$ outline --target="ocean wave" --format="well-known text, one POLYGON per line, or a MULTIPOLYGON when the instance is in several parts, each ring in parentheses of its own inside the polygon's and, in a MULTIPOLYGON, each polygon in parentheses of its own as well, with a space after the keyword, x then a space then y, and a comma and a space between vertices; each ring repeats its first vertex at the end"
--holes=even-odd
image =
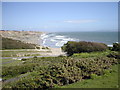
POLYGON ((106 45, 109 47, 113 47, 113 45, 106 45))
POLYGON ((55 42, 58 40, 52 39, 50 39, 50 41, 55 42))
POLYGON ((69 38, 65 38, 55 44, 55 46, 61 47, 62 46, 69 41, 77 41, 77 39, 69 38))
POLYGON ((66 43, 68 42, 66 41, 62 41, 58 42, 54 45, 59 47, 62 46, 66 43))
POLYGON ((54 36, 57 38, 64 38, 66 36, 57 35, 59 36, 54 36))
POLYGON ((41 39, 44 39, 48 37, 48 35, 46 34, 42 34, 41 37, 41 39))
POLYGON ((69 41, 76 41, 76 39, 65 36, 61 35, 53 34, 54 33, 49 33, 47 34, 43 34, 42 33, 41 38, 43 41, 43 45, 46 46, 57 47, 61 47, 62 46, 69 41))
POLYGON ((43 46, 46 42, 46 39, 43 40, 43 46))

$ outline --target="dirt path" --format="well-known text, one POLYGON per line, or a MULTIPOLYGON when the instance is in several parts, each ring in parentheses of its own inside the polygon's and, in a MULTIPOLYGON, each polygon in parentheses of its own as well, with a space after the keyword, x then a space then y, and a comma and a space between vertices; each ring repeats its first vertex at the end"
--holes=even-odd
POLYGON ((17 60, 9 60, 11 61, 3 62, 2 63, 2 64, 6 64, 11 63, 17 60))

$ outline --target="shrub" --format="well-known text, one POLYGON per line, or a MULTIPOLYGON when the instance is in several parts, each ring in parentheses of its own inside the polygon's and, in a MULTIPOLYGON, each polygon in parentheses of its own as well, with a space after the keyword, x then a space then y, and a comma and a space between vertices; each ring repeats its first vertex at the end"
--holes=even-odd
POLYGON ((87 42, 83 41, 77 42, 73 41, 69 41, 61 47, 64 52, 67 52, 68 57, 69 56, 73 55, 73 53, 77 53, 86 52, 90 52, 99 51, 103 51, 107 49, 108 49, 107 45, 102 43, 92 42, 87 42))
POLYGON ((91 79, 94 79, 98 76, 96 74, 92 74, 90 75, 91 79))
POLYGON ((120 51, 120 43, 113 43, 113 47, 112 50, 115 51, 120 51))
POLYGON ((120 55, 119 52, 114 51, 112 52, 108 55, 106 56, 109 57, 119 59, 120 59, 120 55))
POLYGON ((25 61, 28 60, 24 58, 20 60, 25 61))
MULTIPOLYGON (((28 72, 28 76, 23 77, 16 81, 12 82, 10 82, 11 84, 8 83, 3 86, 3 88, 7 88, 9 87, 13 89, 16 88, 36 88, 47 89, 52 88, 56 86, 59 86, 73 83, 79 81, 83 79, 93 79, 98 77, 96 76, 104 75, 104 74, 108 75, 111 66, 118 63, 116 58, 109 58, 105 56, 101 56, 97 57, 95 56, 93 57, 86 58, 74 57, 47 57, 35 58, 27 59, 25 64, 21 64, 18 66, 10 66, 8 67, 4 66, 2 72, 3 81, 4 80, 6 80, 6 78, 13 77, 17 76, 21 74, 26 75, 28 72), (106 71, 107 70, 109 71, 106 71)), ((84 54, 87 55, 88 53, 84 54)))

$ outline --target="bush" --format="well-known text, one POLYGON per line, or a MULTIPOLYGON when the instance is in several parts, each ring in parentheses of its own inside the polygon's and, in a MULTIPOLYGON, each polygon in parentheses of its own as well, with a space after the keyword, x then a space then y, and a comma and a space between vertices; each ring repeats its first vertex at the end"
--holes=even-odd
POLYGON ((120 43, 113 43, 113 47, 112 50, 115 51, 120 51, 120 43))
POLYGON ((73 55, 73 53, 77 53, 86 52, 90 52, 99 51, 103 51, 107 49, 108 49, 107 45, 102 43, 92 42, 87 42, 83 41, 77 42, 73 41, 69 41, 61 47, 64 52, 67 52, 68 57, 69 56, 73 55))
POLYGON ((81 80, 84 79, 92 79, 96 78, 96 77, 101 75, 108 74, 109 72, 104 70, 110 70, 110 67, 115 64, 117 64, 117 59, 113 58, 109 58, 105 56, 103 57, 99 56, 99 57, 80 58, 74 57, 76 58, 70 57, 46 57, 36 58, 36 60, 33 58, 26 60, 26 62, 25 64, 21 64, 18 66, 10 66, 8 67, 4 66, 2 72, 2 76, 3 80, 5 80, 9 78, 15 77, 19 75, 29 73, 28 76, 23 77, 16 81, 5 84, 4 84, 3 88, 8 88, 8 87, 13 89, 16 88, 37 88, 46 89, 55 87, 56 85, 59 86, 70 84, 81 80))
POLYGON ((120 59, 120 55, 119 52, 114 51, 112 52, 108 55, 106 56, 112 58, 120 59))
MULTIPOLYGON (((61 57, 56 57, 54 58, 48 58, 48 61, 52 63, 47 67, 43 68, 43 66, 41 67, 40 63, 44 64, 43 63, 47 62, 47 58, 45 61, 45 57, 43 60, 42 58, 42 62, 39 61, 39 65, 37 61, 36 64, 26 64, 28 63, 15 67, 15 66, 11 68, 6 67, 6 69, 4 66, 2 76, 5 77, 12 76, 10 77, 25 73, 30 72, 29 75, 22 78, 14 82, 10 82, 12 83, 10 85, 9 83, 4 85, 3 88, 8 88, 8 87, 13 89, 16 88, 36 88, 47 89, 55 87, 56 85, 59 86, 70 84, 81 80, 84 79, 93 79, 97 77, 98 76, 106 74, 106 75, 110 72, 104 70, 110 70, 110 68, 113 64, 117 64, 117 59, 113 58, 104 57, 90 58, 77 58, 77 59, 69 57, 65 57, 61 60, 58 59, 61 57), (59 64, 58 62, 55 62, 59 60, 59 64), (40 69, 35 69, 35 68, 39 68, 40 69), (54 62, 51 61, 53 60, 54 62)), ((33 60, 34 62, 34 59, 33 60)))
POLYGON ((24 58, 20 60, 25 61, 28 59, 24 58))

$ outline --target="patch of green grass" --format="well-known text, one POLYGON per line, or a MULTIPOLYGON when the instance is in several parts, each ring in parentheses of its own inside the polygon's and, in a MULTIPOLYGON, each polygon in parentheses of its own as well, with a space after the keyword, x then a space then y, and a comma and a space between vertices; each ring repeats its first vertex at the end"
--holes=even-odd
POLYGON ((10 51, 12 50, 4 51, 3 49, 2 53, 2 57, 15 57, 28 56, 40 56, 40 53, 43 52, 51 52, 49 51, 33 51, 35 50, 31 51, 25 51, 27 50, 24 51, 20 50, 22 51, 17 50, 19 51, 14 50, 16 51, 10 51))
POLYGON ((112 68, 112 72, 110 73, 108 73, 102 76, 98 76, 93 79, 86 80, 80 81, 77 82, 69 85, 58 87, 59 88, 118 88, 118 65, 114 65, 112 68))
POLYGON ((22 62, 19 60, 15 60, 15 61, 10 63, 4 64, 1 65, 4 66, 9 66, 7 67, 12 66, 20 65, 22 62))
POLYGON ((102 52, 97 52, 85 53, 76 53, 71 57, 76 57, 85 58, 94 57, 105 56, 109 54, 111 54, 109 53, 113 51, 107 50, 102 52))

